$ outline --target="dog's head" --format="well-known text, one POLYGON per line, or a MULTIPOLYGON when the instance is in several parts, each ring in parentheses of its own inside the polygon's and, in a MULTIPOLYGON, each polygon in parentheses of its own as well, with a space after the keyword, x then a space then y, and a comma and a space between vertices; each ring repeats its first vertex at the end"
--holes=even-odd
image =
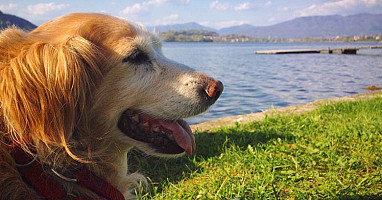
POLYGON ((195 150, 194 137, 188 125, 183 119, 200 113, 206 110, 217 100, 223 89, 222 83, 186 66, 167 59, 161 52, 161 43, 159 39, 138 26, 121 19, 105 15, 97 14, 76 13, 58 18, 42 25, 30 33, 26 33, 12 29, 3 32, 0 37, 1 79, 1 110, 7 129, 17 138, 30 137, 37 143, 49 145, 63 146, 70 152, 69 144, 76 148, 76 142, 81 145, 97 146, 97 142, 109 144, 123 150, 134 146, 150 154, 158 155, 169 154, 176 155, 185 152, 190 156, 195 150))

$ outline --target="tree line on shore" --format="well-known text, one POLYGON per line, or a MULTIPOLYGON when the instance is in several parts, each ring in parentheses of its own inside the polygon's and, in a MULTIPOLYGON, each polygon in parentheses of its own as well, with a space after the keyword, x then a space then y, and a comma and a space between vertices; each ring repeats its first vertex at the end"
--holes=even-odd
POLYGON ((171 31, 160 33, 159 32, 159 36, 166 42, 382 42, 382 35, 373 35, 351 36, 341 36, 322 38, 301 38, 297 39, 279 38, 270 38, 272 37, 264 38, 256 38, 243 35, 232 34, 226 35, 220 35, 214 31, 200 30, 185 30, 183 31, 171 31))

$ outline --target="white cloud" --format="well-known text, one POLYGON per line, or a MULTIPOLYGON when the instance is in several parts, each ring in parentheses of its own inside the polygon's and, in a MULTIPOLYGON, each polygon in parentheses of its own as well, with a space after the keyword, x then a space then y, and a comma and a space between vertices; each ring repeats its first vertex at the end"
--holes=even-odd
POLYGON ((135 14, 141 12, 142 10, 146 10, 148 9, 147 7, 142 5, 142 4, 137 3, 132 6, 128 7, 127 7, 121 12, 126 15, 131 14, 135 14))
POLYGON ((152 5, 157 5, 158 6, 163 4, 167 2, 169 0, 151 0, 147 2, 143 2, 143 4, 152 5))
MULTIPOLYGON (((164 10, 168 7, 184 5, 188 4, 191 0, 145 0, 126 7, 121 11, 120 10, 119 16, 122 18, 134 21, 135 22, 139 22, 140 24, 144 24, 149 26, 156 25, 169 24, 178 23, 179 15, 177 14, 172 14, 164 17, 158 16, 154 16, 155 12, 154 9, 160 9, 164 10)), ((166 11, 170 11, 168 8, 166 11)))
POLYGON ((177 14, 172 14, 164 18, 165 19, 171 20, 175 20, 179 19, 179 15, 177 14))
MULTIPOLYGON (((143 11, 150 10, 148 9, 152 6, 161 6, 166 3, 170 1, 168 0, 151 0, 140 3, 135 3, 135 4, 131 6, 127 6, 122 12, 122 14, 127 15, 132 14, 136 14, 143 11)), ((181 2, 185 2, 185 0, 181 0, 181 2)))
POLYGON ((243 21, 235 20, 232 20, 228 21, 223 21, 212 24, 214 25, 212 26, 218 29, 234 26, 236 26, 251 23, 248 21, 243 21))
POLYGON ((253 8, 254 6, 254 5, 248 2, 247 2, 234 6, 234 10, 238 11, 245 10, 249 10, 253 8))
POLYGON ((26 5, 11 3, 7 5, 0 5, 0 10, 3 11, 8 12, 28 20, 37 25, 39 25, 44 22, 51 19, 63 14, 64 10, 66 9, 71 5, 67 4, 61 4, 53 2, 48 2, 50 3, 42 3, 26 5))
POLYGON ((267 21, 269 22, 273 22, 277 19, 275 17, 271 17, 270 19, 269 17, 267 21))
POLYGON ((271 6, 272 5, 272 1, 268 1, 265 5, 267 6, 271 6))
POLYGON ((211 8, 218 10, 226 10, 230 8, 230 4, 226 2, 222 3, 217 0, 213 1, 210 5, 210 9, 211 8))
POLYGON ((197 23, 200 24, 200 25, 209 27, 211 24, 209 21, 201 21, 197 23))
POLYGON ((219 0, 216 0, 209 4, 210 8, 215 9, 221 11, 232 10, 236 11, 240 11, 249 10, 254 8, 254 4, 249 2, 245 2, 240 4, 234 5, 229 4, 231 3, 225 2, 219 2, 219 0))
POLYGON ((283 7, 281 10, 285 12, 289 11, 289 7, 283 7))
POLYGON ((367 12, 371 10, 377 10, 381 8, 382 8, 382 0, 335 0, 337 1, 326 2, 320 5, 318 5, 314 4, 300 12, 300 16, 318 15, 322 15, 339 14, 350 12, 367 12))
POLYGON ((135 4, 131 6, 127 6, 122 12, 122 14, 127 15, 131 14, 135 14, 149 9, 151 5, 158 6, 159 6, 167 2, 167 0, 149 0, 151 1, 147 1, 140 3, 135 3, 135 4))
POLYGON ((27 6, 27 10, 28 14, 32 15, 33 16, 41 16, 46 14, 52 11, 62 10, 70 6, 68 5, 70 4, 57 4, 53 2, 49 2, 51 3, 40 3, 33 5, 31 5, 27 6))
POLYGON ((7 5, 0 5, 0 10, 3 11, 8 12, 14 10, 19 7, 19 5, 15 3, 10 3, 7 5))
POLYGON ((162 25, 175 24, 179 18, 179 15, 177 14, 172 14, 170 15, 165 17, 161 19, 155 21, 155 25, 162 25))

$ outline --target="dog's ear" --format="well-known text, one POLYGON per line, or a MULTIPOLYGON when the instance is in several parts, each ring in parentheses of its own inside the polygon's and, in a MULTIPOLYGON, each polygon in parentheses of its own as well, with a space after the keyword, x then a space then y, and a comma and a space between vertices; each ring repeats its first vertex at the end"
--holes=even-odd
POLYGON ((89 103, 94 89, 102 75, 100 68, 105 63, 95 45, 80 36, 72 36, 57 44, 50 43, 48 38, 44 38, 25 33, 19 30, 12 29, 1 33, 0 38, 0 100, 0 111, 8 130, 14 140, 20 141, 26 137, 31 139, 38 143, 44 143, 48 146, 63 146, 67 149, 67 142, 74 130, 75 126, 81 119, 89 103))

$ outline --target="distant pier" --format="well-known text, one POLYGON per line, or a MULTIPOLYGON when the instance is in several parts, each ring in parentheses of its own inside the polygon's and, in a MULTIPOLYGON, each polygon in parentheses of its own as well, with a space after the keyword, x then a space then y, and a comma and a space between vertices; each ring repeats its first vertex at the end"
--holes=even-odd
POLYGON ((313 53, 332 54, 357 54, 357 51, 361 49, 382 49, 382 46, 369 46, 367 47, 353 47, 341 48, 333 49, 329 48, 325 49, 297 49, 277 50, 270 50, 254 51, 255 54, 296 54, 313 53))

